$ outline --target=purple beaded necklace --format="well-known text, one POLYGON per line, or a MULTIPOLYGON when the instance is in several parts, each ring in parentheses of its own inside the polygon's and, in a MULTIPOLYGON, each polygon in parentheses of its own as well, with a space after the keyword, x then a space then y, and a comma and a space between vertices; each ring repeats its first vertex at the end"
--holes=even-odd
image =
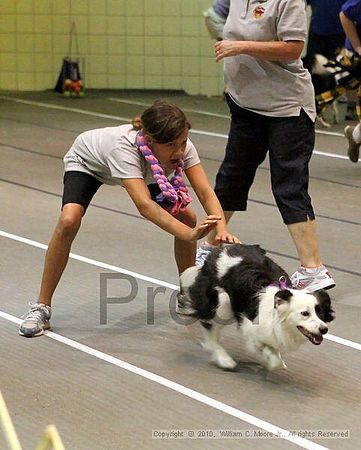
POLYGON ((183 158, 179 160, 174 176, 169 180, 166 176, 158 160, 154 155, 151 149, 148 145, 145 139, 142 131, 137 133, 136 140, 136 145, 149 164, 154 178, 162 192, 156 196, 156 201, 172 215, 176 215, 185 209, 192 199, 188 193, 188 189, 184 182, 183 175, 184 163, 183 158))

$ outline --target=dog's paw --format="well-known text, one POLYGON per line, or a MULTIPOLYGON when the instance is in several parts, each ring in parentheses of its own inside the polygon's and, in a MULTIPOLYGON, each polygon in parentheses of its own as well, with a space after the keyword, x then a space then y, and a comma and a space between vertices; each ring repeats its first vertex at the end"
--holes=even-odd
POLYGON ((264 346, 260 355, 259 355, 264 366, 267 370, 272 371, 287 369, 287 367, 281 356, 279 351, 275 351, 275 350, 268 346, 264 346))
POLYGON ((213 360, 217 366, 221 368, 226 370, 230 370, 234 369, 237 365, 237 363, 226 353, 220 353, 222 354, 217 354, 213 356, 213 360))
POLYGON ((316 121, 315 123, 318 128, 330 128, 331 126, 321 115, 317 115, 316 117, 316 121))
POLYGON ((205 341, 201 341, 200 343, 203 349, 207 352, 212 353, 214 350, 214 344, 213 344, 207 340, 203 340, 205 341))
POLYGON ((285 370, 287 369, 287 365, 285 363, 282 359, 275 359, 271 361, 268 361, 267 368, 270 371, 285 370))

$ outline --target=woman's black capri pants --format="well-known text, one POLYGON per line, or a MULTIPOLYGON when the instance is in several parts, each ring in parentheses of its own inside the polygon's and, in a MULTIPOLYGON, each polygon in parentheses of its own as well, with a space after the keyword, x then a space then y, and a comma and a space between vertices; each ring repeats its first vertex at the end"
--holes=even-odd
POLYGON ((225 157, 217 174, 215 191, 224 211, 245 211, 247 207, 247 201, 250 188, 253 182, 257 168, 264 160, 269 150, 272 192, 282 217, 285 224, 304 222, 315 217, 308 190, 309 178, 309 162, 314 146, 315 135, 314 130, 314 124, 302 108, 300 116, 284 117, 272 117, 258 114, 242 108, 235 104, 229 95, 225 95, 231 112, 231 126, 227 143, 225 157))

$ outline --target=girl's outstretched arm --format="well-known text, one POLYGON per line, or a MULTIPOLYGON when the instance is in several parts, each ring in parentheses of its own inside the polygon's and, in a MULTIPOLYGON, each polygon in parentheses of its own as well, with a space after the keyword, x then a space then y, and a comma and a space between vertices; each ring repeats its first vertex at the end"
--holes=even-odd
POLYGON ((154 201, 152 199, 148 188, 143 179, 124 179, 122 185, 127 191, 141 215, 169 233, 182 240, 190 242, 195 241, 204 237, 213 229, 216 227, 218 222, 223 219, 223 214, 210 214, 199 224, 192 228, 181 222, 174 217, 154 201))

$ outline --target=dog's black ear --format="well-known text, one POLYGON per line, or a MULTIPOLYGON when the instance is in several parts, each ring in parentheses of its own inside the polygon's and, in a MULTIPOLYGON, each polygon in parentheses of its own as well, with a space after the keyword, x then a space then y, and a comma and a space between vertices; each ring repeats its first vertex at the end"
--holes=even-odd
POLYGON ((264 250, 259 244, 255 244, 251 246, 254 247, 260 254, 264 255, 266 254, 266 250, 264 250))
POLYGON ((289 290, 285 289, 282 289, 275 294, 274 299, 274 306, 277 307, 283 304, 288 303, 289 303, 292 296, 292 294, 289 290))
POLYGON ((332 309, 331 304, 331 300, 329 295, 326 290, 321 290, 314 293, 314 294, 318 302, 319 303, 315 306, 315 310, 318 317, 325 322, 328 323, 334 320, 335 316, 334 310, 332 309))

